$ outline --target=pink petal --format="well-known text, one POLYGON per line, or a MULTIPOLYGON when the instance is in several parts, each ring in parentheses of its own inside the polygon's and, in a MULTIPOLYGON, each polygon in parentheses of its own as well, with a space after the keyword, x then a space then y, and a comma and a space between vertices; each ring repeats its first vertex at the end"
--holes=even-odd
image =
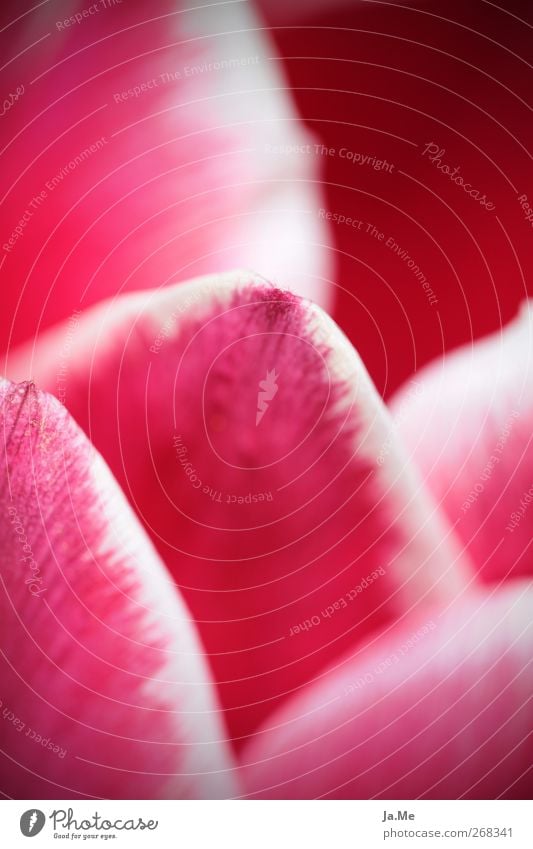
POLYGON ((74 326, 60 328, 46 336, 32 354, 31 345, 12 366, 17 376, 32 374, 41 385, 59 394, 111 466, 192 609, 216 678, 232 736, 237 740, 251 731, 281 700, 313 678, 336 657, 411 606, 453 596, 469 577, 468 567, 396 442, 386 411, 355 352, 330 319, 313 305, 239 272, 224 277, 206 278, 159 293, 137 294, 95 309, 74 326))
POLYGON ((27 384, 14 385, 0 380, 2 463, 0 470, 0 548, 2 552, 0 599, 0 650, 1 706, 0 785, 4 795, 17 798, 112 797, 125 798, 196 797, 231 795, 235 789, 231 760, 221 738, 219 715, 188 613, 105 464, 58 402, 27 384))
POLYGON ((530 302, 525 302, 519 316, 503 330, 470 347, 465 347, 423 370, 412 385, 398 394, 391 404, 399 432, 436 500, 442 507, 476 564, 480 578, 486 582, 533 574, 533 556, 531 546, 533 530, 533 333, 530 302))
POLYGON ((363 650, 353 654, 327 678, 307 690, 275 715, 243 752, 243 779, 249 794, 267 798, 458 798, 530 798, 533 787, 533 678, 531 672, 533 587, 523 583, 492 594, 484 594, 398 623, 363 650))
POLYGON ((3 52, 10 60, 3 69, 3 90, 14 93, 21 85, 25 90, 3 117, 5 144, 0 182, 3 276, 8 278, 0 320, 0 350, 32 337, 43 328, 117 292, 157 287, 202 273, 246 265, 326 304, 329 272, 328 237, 318 211, 322 207, 317 156, 300 152, 315 141, 299 121, 268 33, 247 2, 210 3, 193 10, 192 5, 163 0, 155 5, 125 2, 67 25, 61 23, 80 10, 79 3, 39 4, 30 15, 20 16, 12 2, 10 20, 20 18, 0 34, 3 52))

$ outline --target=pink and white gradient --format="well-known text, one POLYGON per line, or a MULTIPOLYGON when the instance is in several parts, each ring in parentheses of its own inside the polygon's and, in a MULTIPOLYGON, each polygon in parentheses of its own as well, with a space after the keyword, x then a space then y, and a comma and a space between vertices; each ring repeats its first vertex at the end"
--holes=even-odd
POLYGON ((10 6, 1 36, 12 47, 4 78, 8 91, 24 80, 25 95, 5 113, 0 222, 4 236, 0 398, 0 792, 7 798, 529 798, 532 787, 532 486, 531 303, 506 327, 427 366, 385 405, 358 351, 358 321, 347 338, 330 316, 335 289, 319 159, 296 152, 315 139, 299 118, 270 33, 248 2, 177 5, 163 0, 152 10, 134 1, 59 27, 81 4, 43 5, 17 18, 10 6), (276 387, 257 414, 266 380, 276 387))

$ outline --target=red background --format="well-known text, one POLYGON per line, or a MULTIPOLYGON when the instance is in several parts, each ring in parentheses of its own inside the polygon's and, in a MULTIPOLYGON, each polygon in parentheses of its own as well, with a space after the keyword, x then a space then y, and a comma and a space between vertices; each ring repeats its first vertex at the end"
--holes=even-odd
MULTIPOLYGON (((460 344, 494 330, 511 318, 531 285, 533 227, 525 219, 516 197, 525 192, 533 203, 532 163, 528 147, 531 134, 531 54, 533 11, 528 2, 507 2, 504 8, 486 0, 433 2, 428 0, 403 5, 375 0, 333 3, 327 13, 315 12, 316 1, 277 6, 270 0, 262 0, 301 114, 319 141, 336 152, 320 158, 328 211, 374 224, 385 236, 382 242, 344 224, 332 224, 336 291, 335 317, 360 352, 380 392, 387 396, 423 363, 460 344), (429 141, 446 150, 442 159, 496 205, 490 213, 420 154, 429 141), (390 236, 418 265, 439 301, 433 307, 411 269, 383 243, 390 236), (356 164, 338 156, 341 148, 387 160, 394 165, 392 174, 356 164)), ((119 216, 86 256, 81 248, 61 273, 53 296, 43 299, 65 256, 65 242, 73 245, 88 223, 69 215, 70 234, 52 240, 37 269, 44 293, 28 290, 19 302, 20 290, 41 244, 72 202, 92 188, 100 171, 110 170, 122 153, 106 151, 84 171, 80 170, 51 197, 45 211, 6 263, 1 277, 3 308, 0 312, 1 347, 5 349, 34 335, 35 330, 65 318, 80 304, 71 290, 114 242, 123 223, 119 216)), ((100 111, 89 121, 83 116, 102 105, 103 85, 115 85, 106 75, 83 87, 83 97, 73 97, 17 140, 3 158, 3 189, 63 131, 66 145, 53 145, 42 159, 18 180, 16 192, 0 211, 3 233, 9 234, 34 191, 43 186, 43 174, 52 174, 90 140, 121 125, 117 110, 100 111), (79 119, 77 129, 66 132, 79 119)), ((69 62, 67 80, 62 65, 27 92, 21 104, 7 116, 12 135, 58 93, 88 76, 86 54, 82 50, 69 62)), ((17 26, 0 32, 4 55, 10 57, 2 74, 7 92, 39 71, 36 61, 48 68, 47 41, 30 54, 32 68, 21 68, 24 58, 14 61, 14 34, 24 30, 23 46, 46 30, 22 16, 17 26)), ((108 58, 106 39, 91 55, 105 66, 125 55, 167 37, 165 24, 122 40, 108 58)), ((102 23, 96 19, 73 31, 81 46, 115 26, 112 13, 102 23)), ((107 295, 108 282, 98 277, 91 290, 94 300, 107 295)), ((146 4, 133 2, 124 8, 133 19, 146 15, 146 4)), ((13 3, 0 9, 1 22, 14 19, 13 3)), ((94 200, 94 218, 105 196, 94 200)), ((130 144, 143 147, 140 133, 130 144)), ((44 5, 36 17, 52 13, 44 5)), ((161 204, 155 195, 145 203, 161 204)), ((84 207, 90 217, 92 208, 87 200, 84 207)))
POLYGON ((277 26, 273 31, 301 112, 311 128, 328 147, 345 148, 394 162, 393 174, 353 164, 337 155, 322 158, 328 210, 371 222, 405 249, 424 273, 439 301, 432 307, 414 273, 382 243, 343 224, 333 226, 337 283, 336 320, 358 348, 381 393, 388 395, 421 364, 451 348, 493 330, 512 317, 525 294, 533 291, 531 280, 533 230, 521 211, 517 198, 522 192, 533 198, 531 152, 531 73, 533 11, 530 3, 506 3, 503 10, 488 2, 444 2, 397 4, 362 1, 341 9, 307 18, 304 26, 277 26), (486 210, 420 155, 425 144, 433 141, 446 151, 443 162, 460 167, 462 176, 496 205, 493 213, 486 210))

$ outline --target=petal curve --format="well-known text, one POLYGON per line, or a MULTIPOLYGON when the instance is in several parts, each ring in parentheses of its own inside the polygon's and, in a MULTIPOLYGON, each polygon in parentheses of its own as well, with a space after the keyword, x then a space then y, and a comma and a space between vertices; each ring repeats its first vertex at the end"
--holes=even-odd
MULTIPOLYGON (((279 702, 317 675, 336 657, 405 610, 434 600, 453 597, 469 579, 469 570, 451 534, 403 454, 385 409, 356 353, 331 320, 314 305, 244 272, 197 280, 159 293, 142 293, 90 311, 71 334, 71 352, 62 386, 64 402, 106 459, 138 513, 193 612, 213 669, 233 739, 239 744, 279 702)), ((42 386, 56 392, 65 327, 49 334, 33 352, 31 345, 12 365, 18 375, 31 373, 42 386)))
POLYGON ((533 781, 533 678, 531 664, 533 587, 525 582, 504 590, 463 599, 446 610, 437 609, 397 624, 360 653, 349 657, 329 677, 288 704, 259 732, 243 754, 243 780, 250 796, 266 798, 451 798, 530 798, 533 781))
POLYGON ((431 364, 417 375, 417 392, 403 390, 390 402, 399 433, 435 498, 445 511, 476 565, 480 579, 487 582, 533 575, 533 555, 531 545, 533 534, 533 302, 526 301, 516 319, 501 331, 447 356, 442 363, 431 364))
POLYGON ((0 598, 1 735, 0 784, 4 795, 17 798, 139 798, 228 796, 236 790, 231 758, 224 743, 218 710, 188 611, 170 585, 164 569, 106 466, 59 403, 30 384, 14 385, 0 380, 1 496, 0 547, 2 551, 0 598))
POLYGON ((294 153, 311 147, 313 138, 300 121, 268 32, 248 2, 199 3, 162 0, 153 7, 140 3, 116 4, 68 24, 69 17, 79 12, 79 3, 69 0, 58 7, 44 3, 0 33, 4 53, 15 58, 3 70, 4 91, 25 90, 4 117, 3 169, 0 184, 3 273, 10 277, 0 318, 0 351, 27 340, 44 328, 121 291, 131 291, 173 283, 203 273, 246 265, 325 304, 329 304, 329 241, 325 222, 317 215, 321 205, 317 157, 294 153))

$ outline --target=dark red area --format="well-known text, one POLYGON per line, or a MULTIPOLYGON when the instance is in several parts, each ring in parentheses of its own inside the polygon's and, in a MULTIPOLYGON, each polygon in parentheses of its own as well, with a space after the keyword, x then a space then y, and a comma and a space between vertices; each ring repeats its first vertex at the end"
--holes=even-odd
POLYGON ((273 31, 301 112, 321 143, 337 152, 321 156, 328 211, 372 223, 384 236, 383 241, 343 224, 332 224, 336 263, 336 320, 357 347, 380 391, 387 396, 418 367, 454 347, 496 329, 513 315, 526 292, 532 293, 533 232, 517 199, 523 192, 533 199, 531 155, 528 151, 531 129, 531 5, 525 1, 504 4, 447 2, 404 4, 355 2, 346 8, 301 20, 301 26, 279 27, 273 31), (420 154, 429 141, 446 150, 441 163, 460 167, 460 175, 496 206, 492 212, 485 209, 420 154), (416 262, 439 301, 432 306, 412 270, 384 244, 389 236, 416 262), (374 156, 394 164, 393 173, 355 164, 339 156, 340 148, 374 156))

